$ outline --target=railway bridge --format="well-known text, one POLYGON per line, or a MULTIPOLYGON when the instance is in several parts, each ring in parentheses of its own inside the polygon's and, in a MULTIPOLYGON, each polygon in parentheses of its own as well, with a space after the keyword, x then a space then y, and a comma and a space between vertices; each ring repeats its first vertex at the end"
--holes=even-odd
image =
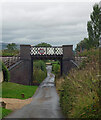
POLYGON ((58 60, 60 61, 61 71, 61 75, 66 74, 68 73, 71 68, 75 66, 72 61, 74 61, 73 49, 73 45, 54 46, 50 47, 39 47, 28 45, 20 45, 20 55, 19 59, 20 58, 18 62, 17 63, 12 65, 12 66, 8 68, 10 72, 10 81, 13 82, 26 85, 31 85, 33 84, 32 80, 33 82, 33 64, 34 60, 58 60))

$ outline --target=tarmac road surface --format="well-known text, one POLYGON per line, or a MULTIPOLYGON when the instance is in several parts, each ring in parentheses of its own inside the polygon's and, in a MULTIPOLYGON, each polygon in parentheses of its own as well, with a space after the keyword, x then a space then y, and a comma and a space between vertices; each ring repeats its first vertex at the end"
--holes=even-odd
POLYGON ((6 117, 7 118, 64 118, 61 112, 61 110, 59 104, 59 98, 55 88, 54 83, 55 78, 54 74, 51 73, 52 68, 51 66, 47 66, 47 76, 46 78, 41 84, 32 98, 32 102, 29 104, 25 106, 21 109, 14 112, 6 117))

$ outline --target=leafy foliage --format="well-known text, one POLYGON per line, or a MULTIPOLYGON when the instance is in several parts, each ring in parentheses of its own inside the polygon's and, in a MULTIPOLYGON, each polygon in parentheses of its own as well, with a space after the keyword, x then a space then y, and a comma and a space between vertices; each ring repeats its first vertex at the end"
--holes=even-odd
POLYGON ((9 72, 7 68, 4 64, 4 62, 3 64, 0 60, 0 72, 2 70, 3 71, 3 75, 4 81, 8 82, 10 77, 10 76, 9 72))
POLYGON ((60 65, 58 64, 52 64, 52 69, 55 74, 59 74, 60 72, 60 65))
POLYGON ((40 60, 38 61, 34 61, 33 66, 34 64, 34 68, 41 69, 42 71, 46 71, 46 66, 44 61, 40 60))
POLYGON ((100 15, 100 11, 101 9, 98 4, 95 4, 93 7, 93 11, 90 16, 91 20, 92 21, 88 21, 88 26, 87 24, 88 30, 87 28, 88 31, 89 41, 91 41, 91 45, 95 47, 99 46, 99 41, 101 30, 100 26, 101 28, 100 23, 101 25, 100 15))
POLYGON ((43 42, 44 43, 41 43, 35 46, 40 47, 40 46, 43 47, 51 47, 51 45, 43 42))
POLYGON ((77 44, 76 51, 84 50, 85 49, 89 50, 91 48, 97 48, 99 46, 99 42, 101 31, 101 24, 100 15, 101 9, 98 4, 95 4, 93 7, 93 11, 90 16, 91 20, 90 21, 89 20, 87 24, 88 38, 84 38, 84 40, 83 40, 77 44))
POLYGON ((61 76, 60 69, 60 62, 58 61, 51 61, 52 65, 52 71, 54 75, 55 73, 55 77, 58 78, 61 76))
POLYGON ((7 49, 10 51, 16 50, 17 49, 17 45, 14 43, 9 44, 7 45, 7 49))
POLYGON ((76 49, 75 50, 80 52, 81 49, 82 51, 86 49, 88 50, 89 48, 89 42, 88 38, 84 38, 84 40, 80 41, 77 45, 76 49))
POLYGON ((45 62, 41 60, 37 61, 34 61, 33 66, 33 82, 35 85, 39 85, 46 77, 46 75, 47 75, 45 62))

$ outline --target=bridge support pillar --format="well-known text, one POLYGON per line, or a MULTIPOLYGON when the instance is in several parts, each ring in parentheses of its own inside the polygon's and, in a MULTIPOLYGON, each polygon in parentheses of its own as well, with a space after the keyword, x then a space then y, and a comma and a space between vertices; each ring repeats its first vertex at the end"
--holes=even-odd
POLYGON ((63 53, 62 66, 62 71, 63 73, 61 74, 68 74, 68 73, 72 67, 72 64, 70 60, 73 60, 73 45, 65 45, 61 46, 63 47, 63 53))
POLYGON ((33 69, 33 63, 30 53, 30 45, 20 45, 20 58, 23 62, 23 68, 22 75, 24 80, 22 80, 26 83, 24 84, 31 85, 32 85, 33 69))

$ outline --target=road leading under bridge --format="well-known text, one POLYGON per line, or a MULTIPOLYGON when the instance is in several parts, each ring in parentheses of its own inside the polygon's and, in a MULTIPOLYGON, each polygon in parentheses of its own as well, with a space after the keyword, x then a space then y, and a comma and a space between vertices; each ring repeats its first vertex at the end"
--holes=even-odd
POLYGON ((23 108, 12 113, 11 115, 7 116, 7 118, 64 118, 61 111, 59 104, 59 98, 57 93, 56 90, 54 83, 55 78, 54 74, 51 73, 52 68, 51 66, 47 66, 47 77, 41 84, 32 98, 32 102, 29 104, 23 107, 23 108))

